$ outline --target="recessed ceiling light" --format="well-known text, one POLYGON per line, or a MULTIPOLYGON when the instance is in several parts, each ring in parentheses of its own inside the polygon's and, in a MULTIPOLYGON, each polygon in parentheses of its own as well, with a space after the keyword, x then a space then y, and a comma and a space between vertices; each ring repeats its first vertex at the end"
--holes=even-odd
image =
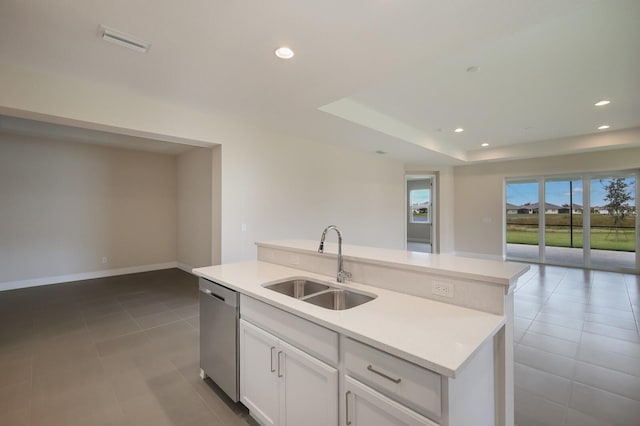
POLYGON ((611 103, 611 101, 607 100, 601 100, 594 104, 596 106, 603 106, 607 105, 611 103))
POLYGON ((288 47, 279 47, 274 52, 277 57, 281 59, 288 59, 293 58, 294 54, 293 50, 288 47))
POLYGON ((453 131, 456 133, 460 133, 464 131, 464 129, 462 128, 457 128, 453 131))
POLYGON ((489 143, 485 143, 487 142, 483 143, 480 145, 483 147, 488 147, 489 145, 489 143))
POLYGON ((98 31, 99 36, 105 41, 137 51, 144 53, 148 52, 151 46, 151 43, 138 39, 130 35, 108 27, 99 24, 98 31))
POLYGON ((608 125, 602 125, 597 128, 599 130, 605 130, 610 128, 610 126, 608 125))

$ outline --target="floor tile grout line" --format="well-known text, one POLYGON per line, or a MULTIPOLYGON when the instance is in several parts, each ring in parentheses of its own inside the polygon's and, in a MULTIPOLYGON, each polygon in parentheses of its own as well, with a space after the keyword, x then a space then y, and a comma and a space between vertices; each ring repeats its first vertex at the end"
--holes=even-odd
MULTIPOLYGON (((586 386, 618 396, 629 400, 634 401, 640 404, 640 399, 636 399, 608 389, 605 389, 596 385, 588 383, 578 380, 574 377, 571 381, 573 383, 577 383, 586 386)), ((620 374, 624 374, 635 378, 639 378, 633 375, 615 370, 608 369, 604 367, 596 366, 604 369, 613 371, 620 374)), ((594 365, 589 363, 582 361, 578 361, 585 364, 594 365)))
POLYGON ((543 348, 524 343, 519 343, 519 345, 523 345, 529 348, 531 348, 539 350, 543 352, 549 353, 555 355, 560 356, 574 360, 576 360, 576 357, 568 357, 565 355, 559 354, 556 352, 551 351, 543 348))
POLYGON ((209 406, 204 398, 195 388, 195 386, 188 381, 188 377, 186 377, 180 369, 175 363, 172 359, 168 361, 173 365, 176 370, 181 376, 187 382, 191 388, 193 388, 199 399, 210 412, 214 414, 219 421, 223 421, 222 420, 219 415, 213 408, 209 406))
MULTIPOLYGON (((552 335, 541 332, 534 330, 529 331, 529 328, 526 332, 532 333, 561 340, 568 342, 579 344, 580 343, 573 340, 572 340, 552 335)), ((560 327, 564 328, 568 330, 578 331, 578 330, 554 324, 549 324, 549 325, 560 327)), ((541 321, 542 322, 546 324, 548 324, 548 323, 541 321)), ((532 325, 533 323, 535 321, 532 321, 532 325)))
POLYGON ((631 303, 631 296, 629 291, 629 287, 628 287, 625 282, 625 287, 627 295, 627 297, 631 305, 631 310, 632 314, 634 317, 634 321, 636 324, 636 332, 640 338, 640 329, 638 324, 640 319, 639 319, 638 315, 633 307, 633 303, 631 303))

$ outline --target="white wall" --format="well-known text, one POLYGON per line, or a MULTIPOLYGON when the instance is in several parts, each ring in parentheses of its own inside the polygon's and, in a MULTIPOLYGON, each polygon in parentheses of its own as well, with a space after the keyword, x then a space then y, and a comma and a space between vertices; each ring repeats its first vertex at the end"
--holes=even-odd
POLYGON ((177 260, 181 265, 185 269, 210 265, 212 260, 212 150, 208 148, 195 148, 177 156, 177 260))
POLYGON ((532 159, 454 167, 455 239, 455 251, 459 253, 470 253, 501 257, 503 252, 504 181, 506 177, 518 177, 559 174, 570 174, 584 172, 635 169, 640 168, 640 148, 587 153, 532 159))
POLYGON ((176 256, 176 165, 175 156, 101 147, 87 144, 40 140, 18 136, 0 135, 0 283, 124 268, 175 262, 176 256), (107 257, 107 263, 102 263, 102 257, 107 257))
POLYGON ((257 129, 219 114, 144 96, 133 91, 38 73, 28 69, 0 64, 0 113, 16 116, 173 141, 201 141, 222 144, 221 149, 212 155, 221 155, 222 167, 219 178, 214 175, 213 248, 212 257, 216 257, 216 220, 215 185, 220 184, 221 259, 225 262, 255 257, 254 240, 292 237, 317 239, 325 226, 333 222, 343 228, 347 243, 399 248, 404 247, 404 176, 402 163, 372 154, 356 153, 337 147, 296 140, 261 129, 257 129), (242 231, 241 224, 246 224, 246 231, 242 231))
POLYGON ((342 229, 345 243, 402 249, 404 245, 404 173, 402 164, 374 154, 357 153, 331 146, 292 141, 257 131, 251 136, 222 145, 222 262, 256 258, 255 241, 288 238, 319 239, 323 229, 330 224, 336 224, 342 229))

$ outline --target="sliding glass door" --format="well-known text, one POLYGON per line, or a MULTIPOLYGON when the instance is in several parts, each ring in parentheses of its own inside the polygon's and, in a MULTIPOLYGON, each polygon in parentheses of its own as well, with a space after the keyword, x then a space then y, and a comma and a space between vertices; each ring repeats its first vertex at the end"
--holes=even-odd
POLYGON ((637 211, 636 207, 637 177, 633 174, 618 174, 601 176, 590 180, 591 189, 590 194, 591 202, 590 241, 590 264, 595 268, 611 268, 634 269, 636 260, 637 240, 637 211))
POLYGON ((539 197, 539 185, 537 181, 532 180, 510 182, 506 186, 506 249, 507 257, 535 261, 539 258, 539 217, 538 213, 539 197))
POLYGON ((560 264, 576 266, 583 266, 584 262, 583 243, 583 184, 582 179, 574 179, 551 179, 545 180, 545 205, 544 238, 545 244, 544 256, 547 263, 560 264))
POLYGON ((640 272, 640 264, 637 248, 640 232, 637 219, 638 171, 592 174, 568 176, 552 176, 513 180, 508 178, 505 183, 506 202, 505 207, 505 251, 507 259, 530 261, 540 263, 601 269, 640 272))

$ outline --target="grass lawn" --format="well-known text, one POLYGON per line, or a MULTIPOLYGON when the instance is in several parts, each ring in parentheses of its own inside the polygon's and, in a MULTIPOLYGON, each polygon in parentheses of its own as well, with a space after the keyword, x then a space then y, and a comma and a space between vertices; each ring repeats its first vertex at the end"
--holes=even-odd
MULTIPOLYGON (((592 225, 607 226, 611 227, 591 229, 591 248, 596 249, 634 252, 636 247, 635 230, 631 228, 619 229, 616 236, 616 229, 604 219, 612 220, 610 217, 604 218, 600 215, 592 215, 592 225)), ((507 230, 507 243, 538 245, 538 237, 537 215, 509 215, 507 230)), ((568 215, 546 215, 545 222, 549 225, 545 231, 546 246, 571 247, 569 227, 560 225, 568 225, 568 215)), ((573 247, 583 248, 582 218, 577 214, 574 219, 573 247)), ((624 226, 635 225, 634 218, 628 218, 634 220, 633 224, 625 221, 624 226)))
MULTIPOLYGON (((599 229, 592 229, 591 234, 591 248, 595 249, 625 251, 635 252, 635 232, 632 230, 620 231, 616 240, 615 230, 599 229)), ((537 245, 539 243, 537 229, 521 230, 511 230, 507 229, 507 242, 511 243, 537 245)), ((546 245, 550 246, 565 247, 570 247, 570 236, 568 230, 563 230, 563 232, 556 232, 555 230, 551 232, 547 231, 545 235, 546 245)), ((573 247, 579 248, 583 248, 583 235, 581 229, 578 233, 574 229, 574 234, 573 247)))

